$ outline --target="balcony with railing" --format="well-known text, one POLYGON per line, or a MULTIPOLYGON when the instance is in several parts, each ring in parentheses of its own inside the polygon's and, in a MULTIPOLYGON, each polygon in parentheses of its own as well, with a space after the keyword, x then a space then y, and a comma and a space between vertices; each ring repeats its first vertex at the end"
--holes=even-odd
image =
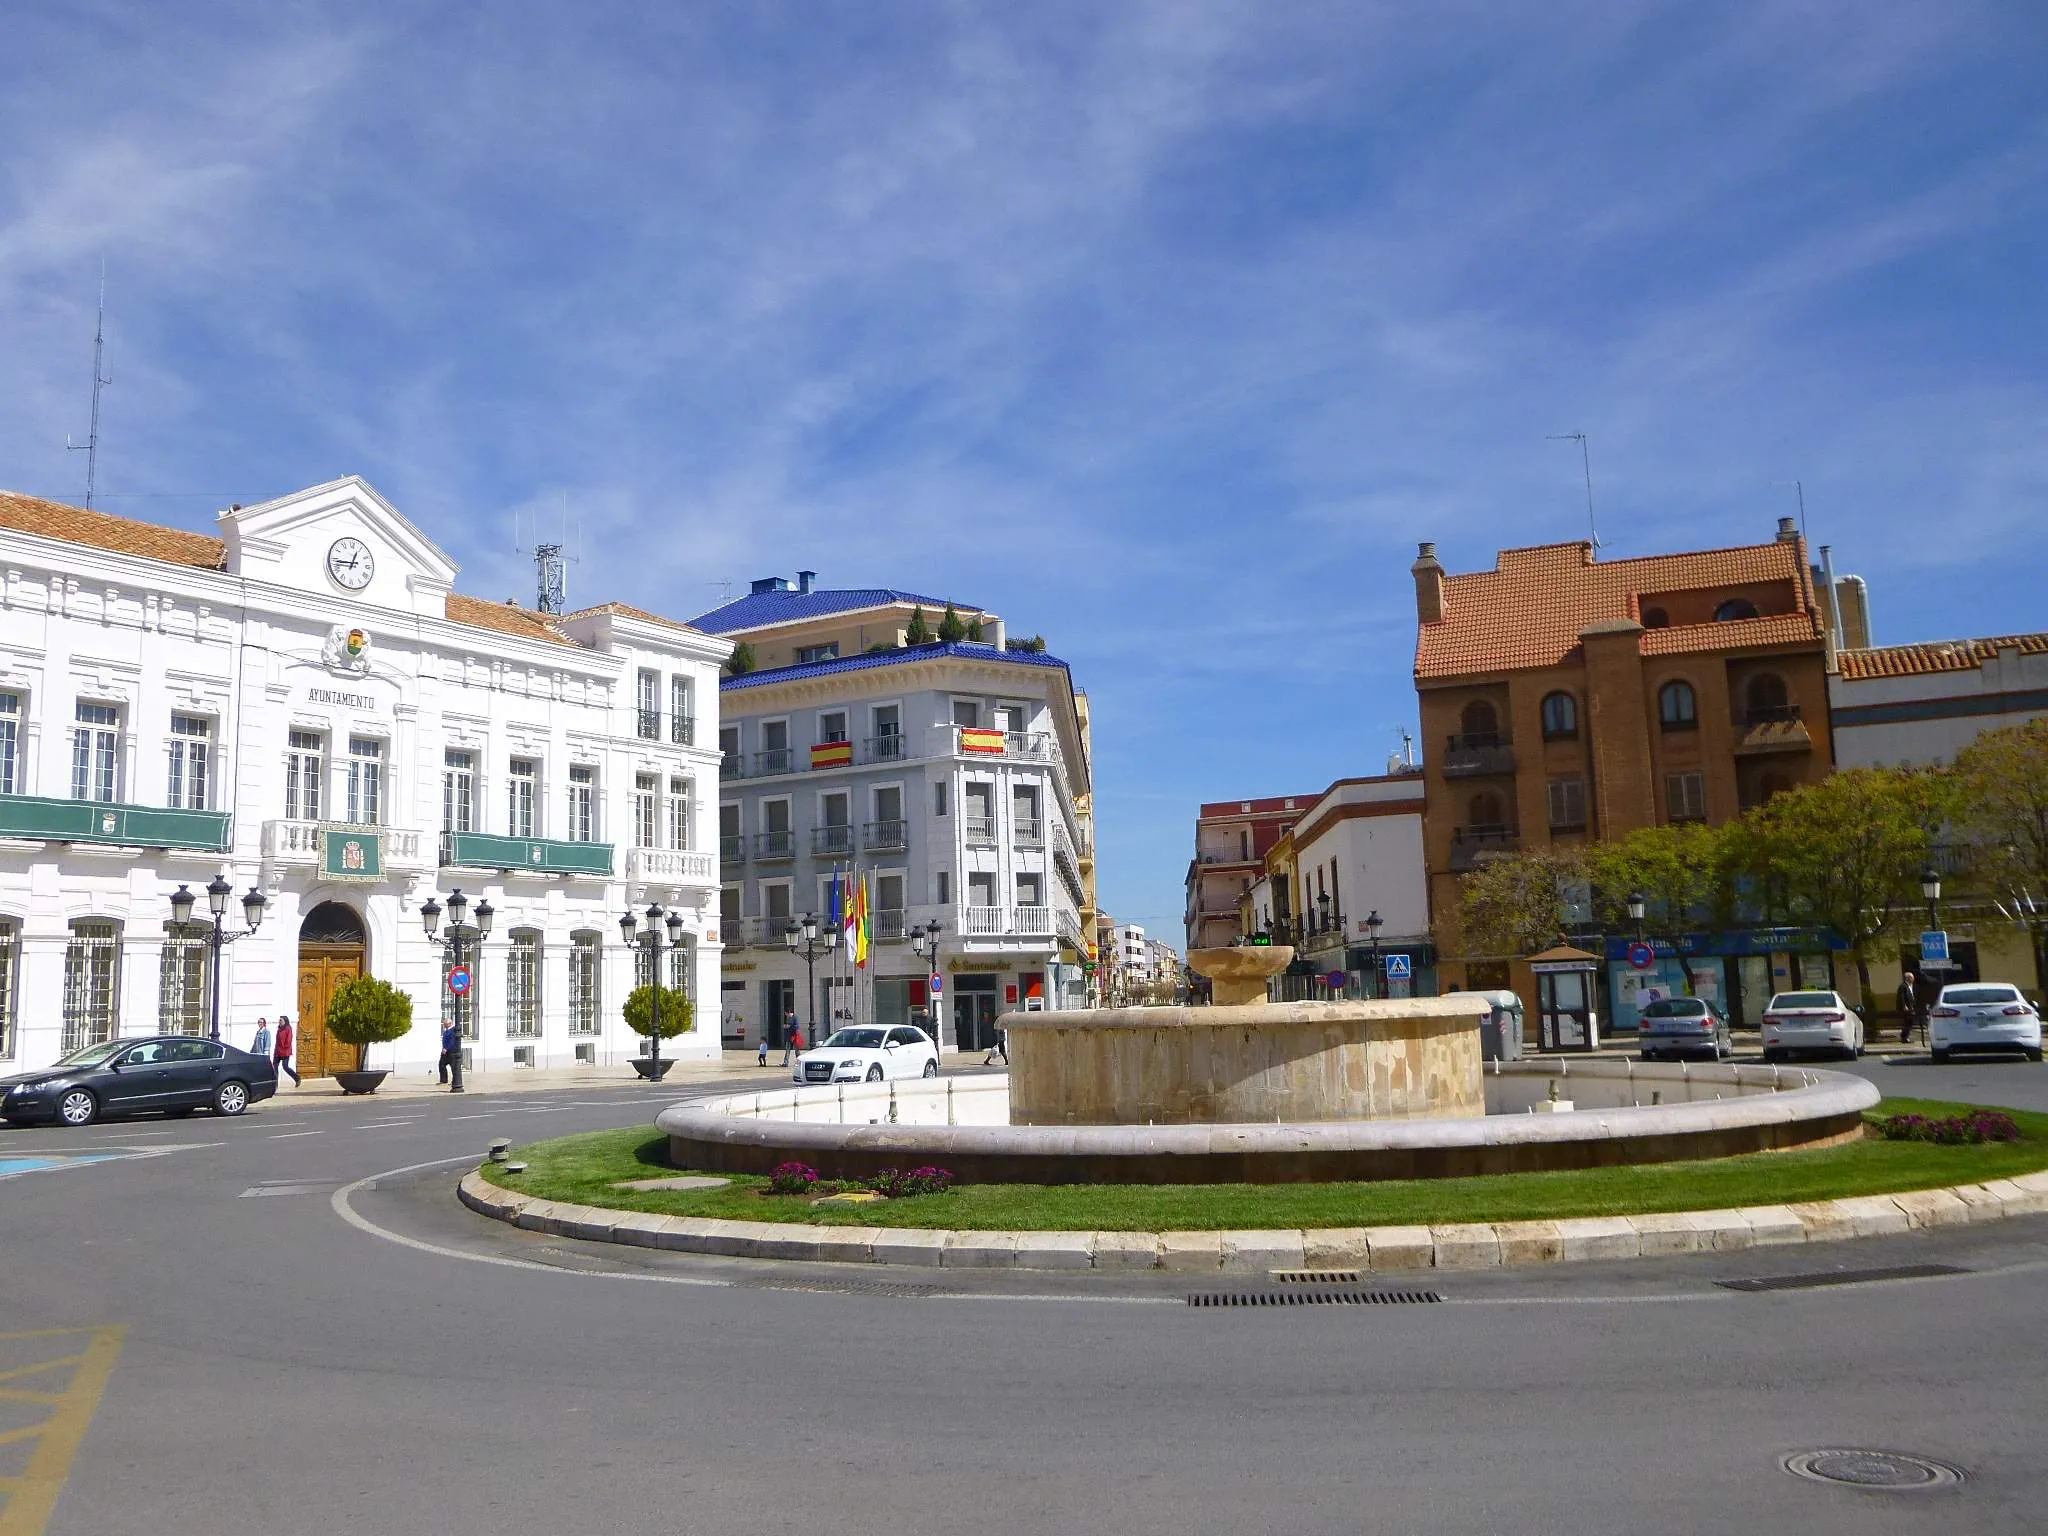
POLYGON ((1013 819, 1013 831, 1014 845, 1021 848, 1044 848, 1046 839, 1045 821, 1041 818, 1020 816, 1013 819))
POLYGON ((727 834, 720 837, 719 857, 721 865, 743 865, 746 861, 747 838, 738 834, 727 834))
POLYGON ((305 866, 330 867, 337 876, 369 878, 393 867, 423 869, 434 845, 419 830, 280 819, 263 823, 262 858, 272 867, 305 866), (352 855, 347 846, 351 841, 359 845, 352 855), (367 867, 370 859, 377 861, 375 870, 367 867), (323 833, 336 835, 323 842, 323 833))
POLYGON ((907 823, 902 819, 867 821, 863 829, 863 846, 866 851, 877 852, 901 851, 907 848, 907 823))
POLYGON ((791 829, 765 831, 755 834, 753 841, 753 852, 756 862, 787 861, 795 858, 795 835, 791 829))
POLYGON ((753 755, 752 776, 757 777, 783 775, 793 772, 795 767, 795 753, 793 749, 785 747, 765 749, 757 752, 753 755))
POLYGON ((221 852, 229 847, 230 815, 225 812, 178 810, 118 802, 0 795, 0 837, 56 842, 221 852))
POLYGON ((1464 778, 1513 775, 1516 771, 1516 758, 1510 736, 1501 731, 1457 733, 1448 737, 1441 770, 1445 778, 1464 778))
POLYGON ((634 884, 671 886, 690 885, 709 885, 716 882, 717 869, 708 851, 633 847, 626 850, 626 879, 634 884))
POLYGON ((814 856, 827 857, 850 855, 854 850, 854 828, 849 824, 829 824, 811 828, 811 851, 814 856))
POLYGON ((1512 851, 1518 846, 1519 836, 1518 829, 1503 825, 1482 825, 1454 827, 1450 856, 1450 870, 1463 872, 1512 851))
POLYGON ((967 816, 962 818, 962 835, 969 844, 992 844, 996 842, 996 820, 991 816, 967 816))
POLYGON ((609 877, 613 869, 613 848, 609 843, 575 842, 551 839, 519 838, 472 832, 443 832, 440 841, 440 862, 443 867, 511 872, 520 871, 543 874, 577 874, 609 877))
POLYGON ((1057 749, 1049 733, 1011 732, 992 727, 956 726, 951 727, 951 749, 954 754, 971 758, 997 757, 1022 761, 1049 762, 1057 759, 1057 749))
POLYGON ((1045 906, 969 905, 958 908, 956 931, 965 938, 1026 938, 1051 939, 1055 933, 1053 909, 1045 906))
POLYGON ((636 711, 637 735, 641 740, 659 740, 661 736, 661 711, 641 708, 636 711))
POLYGON ((903 908, 877 909, 872 915, 872 936, 878 941, 900 941, 906 937, 907 927, 907 914, 903 908))
POLYGON ((899 732, 865 738, 862 743, 861 761, 870 764, 878 764, 905 761, 910 757, 907 737, 899 732))
POLYGON ((688 715, 675 714, 670 716, 670 739, 673 744, 689 746, 694 745, 695 735, 695 717, 688 715))
POLYGON ((745 760, 743 755, 737 752, 723 752, 721 756, 720 775, 721 779, 739 779, 745 777, 745 760))
POLYGON ((1781 752, 1806 752, 1812 749, 1812 737, 1803 719, 1801 706, 1792 703, 1751 706, 1742 711, 1743 734, 1734 749, 1737 754, 1752 755, 1781 752))

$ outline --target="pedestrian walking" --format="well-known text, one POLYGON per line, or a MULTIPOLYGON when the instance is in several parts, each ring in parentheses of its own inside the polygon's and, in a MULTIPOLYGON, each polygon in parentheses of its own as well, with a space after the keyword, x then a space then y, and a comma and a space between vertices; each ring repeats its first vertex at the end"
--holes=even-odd
POLYGON ((999 1028, 991 1046, 985 1054, 982 1066, 990 1065, 999 1056, 1005 1066, 1009 1065, 1006 1046, 1007 1031, 999 1028))
POLYGON ((785 1012, 783 1023, 783 1054, 781 1063, 784 1067, 791 1066, 792 1051, 802 1049, 799 1039, 799 1028, 797 1016, 794 1008, 790 1007, 785 1012))
POLYGON ((272 1046, 272 1038, 267 1016, 259 1018, 257 1028, 250 1049, 250 1054, 266 1058, 270 1057, 272 1046))
POLYGON ((761 1037, 758 1044, 757 1065, 765 1068, 768 1064, 769 1043, 765 1032, 761 1037))
POLYGON ((806 1040, 801 1026, 797 1026, 791 1038, 794 1051, 799 1055, 806 1050, 806 1040))
POLYGON ((460 1057, 460 1032, 457 1025, 452 1022, 445 1025, 441 1033, 440 1054, 438 1059, 439 1081, 444 1084, 451 1083, 451 1070, 458 1065, 460 1057))
POLYGON ((1902 1044, 1910 1041, 1919 1012, 1919 1004, 1916 975, 1908 970, 1903 975, 1897 994, 1897 1003, 1901 1017, 1900 1040, 1902 1044))
POLYGON ((290 1075, 296 1087, 302 1083, 302 1078, 293 1063, 295 1036, 291 1020, 288 1015, 281 1014, 276 1031, 273 1052, 275 1067, 279 1073, 290 1075))

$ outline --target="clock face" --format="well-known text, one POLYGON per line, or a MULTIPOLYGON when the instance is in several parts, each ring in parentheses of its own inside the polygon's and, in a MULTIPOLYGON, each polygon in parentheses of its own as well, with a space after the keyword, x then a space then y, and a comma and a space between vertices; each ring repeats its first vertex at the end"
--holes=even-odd
POLYGON ((374 562, 370 550, 360 539, 345 536, 334 543, 327 554, 327 569, 330 576, 338 585, 349 590, 360 590, 368 584, 374 572, 374 562))

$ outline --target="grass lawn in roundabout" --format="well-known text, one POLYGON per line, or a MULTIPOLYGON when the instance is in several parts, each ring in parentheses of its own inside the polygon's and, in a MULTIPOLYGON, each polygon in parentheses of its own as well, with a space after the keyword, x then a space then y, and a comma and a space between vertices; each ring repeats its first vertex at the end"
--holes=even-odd
MULTIPOLYGON (((1793 1203, 1974 1183, 2048 1169, 2048 1115, 2008 1111, 2022 1133, 2019 1142, 1951 1146, 1870 1138, 1833 1148, 1599 1169, 1420 1180, 1298 1184, 1124 1185, 960 1185, 946 1192, 845 1207, 816 1207, 806 1197, 770 1195, 764 1176, 732 1175, 729 1186, 712 1190, 632 1191, 619 1184, 687 1172, 666 1163, 666 1136, 641 1126, 566 1137, 515 1148, 527 1171, 512 1175, 500 1164, 484 1164, 484 1177, 497 1186, 553 1201, 679 1216, 808 1224, 974 1230, 1129 1231, 1279 1229, 1442 1224, 1608 1216, 1793 1203)), ((1905 1113, 1942 1118, 1971 1114, 1979 1106, 1889 1097, 1865 1117, 1868 1123, 1905 1113)))

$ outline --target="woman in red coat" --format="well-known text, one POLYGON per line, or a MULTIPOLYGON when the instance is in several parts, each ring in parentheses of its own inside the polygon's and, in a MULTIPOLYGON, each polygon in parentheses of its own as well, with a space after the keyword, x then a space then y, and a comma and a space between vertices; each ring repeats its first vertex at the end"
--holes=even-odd
POLYGON ((279 1073, 291 1075, 295 1086, 302 1082, 301 1076, 292 1063, 295 1044, 295 1031, 288 1015, 281 1015, 275 1035, 274 1052, 274 1062, 279 1073))

